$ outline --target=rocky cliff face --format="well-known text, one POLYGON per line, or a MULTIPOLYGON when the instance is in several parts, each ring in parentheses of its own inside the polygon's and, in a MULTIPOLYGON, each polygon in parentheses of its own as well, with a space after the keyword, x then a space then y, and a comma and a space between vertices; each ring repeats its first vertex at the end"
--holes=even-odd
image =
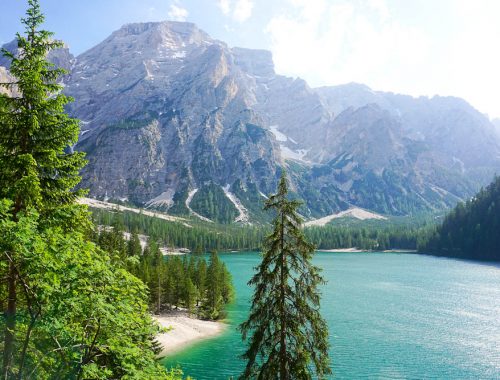
MULTIPOLYGON (((0 67, 0 83, 10 83, 14 80, 7 69, 4 67, 0 67)), ((11 88, 7 88, 2 86, 0 86, 0 94, 8 94, 6 95, 11 96, 13 95, 13 91, 11 88)))
POLYGON ((88 153, 89 164, 83 174, 84 182, 93 197, 127 200, 136 204, 169 209, 177 213, 196 212, 189 205, 202 205, 206 216, 211 200, 199 199, 201 194, 216 194, 219 200, 225 195, 240 213, 252 212, 267 193, 274 191, 280 166, 287 166, 294 190, 306 203, 303 212, 308 217, 324 216, 354 205, 390 214, 401 214, 447 207, 472 194, 500 169, 500 145, 498 135, 490 121, 461 99, 436 97, 430 99, 376 92, 363 85, 353 84, 312 89, 305 81, 276 75, 270 52, 229 47, 223 42, 215 40, 191 23, 164 22, 126 25, 95 47, 75 58, 65 49, 52 53, 51 60, 71 70, 65 79, 65 92, 77 99, 68 110, 83 121, 79 147, 88 153), (213 185, 221 187, 222 191, 215 191, 213 185))
POLYGON ((247 89, 247 74, 234 63, 235 57, 226 45, 211 38, 192 24, 171 22, 127 25, 111 35, 108 39, 79 57, 66 86, 66 92, 77 99, 70 111, 84 123, 80 145, 89 155, 90 162, 84 173, 84 180, 94 196, 128 200, 140 204, 171 205, 176 202, 184 203, 189 191, 214 183, 224 186, 238 181, 243 187, 256 183, 263 192, 270 192, 274 187, 279 155, 270 131, 266 129, 260 117, 251 107, 256 101, 247 89))

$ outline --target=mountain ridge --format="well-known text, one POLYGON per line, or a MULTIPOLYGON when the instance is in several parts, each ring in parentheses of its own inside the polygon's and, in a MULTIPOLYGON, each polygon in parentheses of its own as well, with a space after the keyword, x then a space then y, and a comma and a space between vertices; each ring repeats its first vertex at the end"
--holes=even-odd
MULTIPOLYGON (((212 38, 191 22, 128 23, 100 43, 75 58, 66 50, 53 53, 52 60, 70 69, 70 74, 64 78, 65 92, 76 99, 68 111, 83 122, 78 148, 87 152, 89 164, 83 173, 83 185, 90 188, 90 195, 100 199, 121 199, 138 205, 153 204, 177 214, 189 213, 185 205, 189 192, 196 188, 223 200, 225 209, 231 209, 232 199, 224 200, 224 189, 229 189, 247 210, 257 210, 264 200, 264 195, 274 191, 281 167, 287 167, 293 192, 305 201, 302 213, 307 218, 323 217, 356 206, 384 214, 402 215, 427 210, 444 209, 473 194, 482 185, 487 184, 500 167, 500 138, 491 122, 462 99, 450 97, 417 98, 372 90, 365 85, 352 83, 336 86, 312 88, 303 80, 275 74, 271 52, 233 47, 212 38), (214 193, 209 188, 214 184, 221 188, 214 193), (162 203, 154 201, 163 196, 162 203)), ((210 198, 197 203, 209 210, 210 198)), ((249 213, 258 218, 256 211, 249 213)))

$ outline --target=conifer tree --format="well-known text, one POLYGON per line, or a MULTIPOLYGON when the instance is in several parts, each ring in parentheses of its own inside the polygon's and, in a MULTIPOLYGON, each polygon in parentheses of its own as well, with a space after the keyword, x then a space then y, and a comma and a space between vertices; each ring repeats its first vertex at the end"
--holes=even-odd
POLYGON ((142 254, 142 247, 137 233, 133 233, 130 235, 130 239, 128 242, 128 256, 131 257, 135 256, 139 258, 142 254))
POLYGON ((206 262, 204 258, 198 260, 198 262, 196 271, 197 275, 196 274, 195 284, 198 288, 196 304, 197 307, 204 302, 206 295, 206 285, 207 267, 206 262))
POLYGON ((249 337, 249 346, 243 357, 248 362, 241 379, 282 379, 280 380, 322 378, 330 372, 328 354, 328 332, 326 323, 320 314, 320 294, 317 286, 324 283, 318 268, 311 264, 314 246, 307 242, 301 230, 302 221, 297 212, 300 202, 287 199, 288 189, 285 173, 283 173, 278 188, 278 192, 266 201, 265 210, 275 210, 276 216, 273 222, 273 231, 265 240, 261 263, 249 284, 255 287, 249 319, 240 325, 244 341, 249 337))
POLYGON ((4 307, 0 325, 2 331, 1 352, 1 379, 159 378, 178 378, 175 372, 171 376, 155 361, 152 340, 158 331, 147 312, 145 287, 143 283, 116 265, 111 256, 88 241, 91 224, 86 208, 75 201, 84 192, 73 190, 80 180, 79 173, 85 162, 83 154, 73 151, 79 132, 79 122, 65 114, 64 107, 70 99, 62 94, 58 79, 65 71, 54 67, 46 59, 48 52, 63 45, 52 39, 52 33, 38 29, 44 20, 38 0, 28 0, 27 16, 22 21, 26 28, 24 36, 17 34, 18 50, 15 54, 2 51, 11 61, 10 70, 16 82, 4 86, 15 87, 14 96, 0 94, 0 292, 8 294, 8 303, 4 307))
MULTIPOLYGON (((0 97, 0 166, 0 198, 10 199, 13 203, 12 216, 14 220, 19 220, 18 215, 31 207, 41 213, 51 213, 65 205, 71 205, 77 194, 71 190, 79 181, 78 173, 85 163, 81 153, 68 153, 65 148, 77 142, 79 128, 77 120, 69 118, 64 112, 64 105, 68 102, 68 98, 59 92, 61 87, 55 82, 64 70, 54 68, 45 59, 49 51, 62 45, 59 41, 51 41, 52 33, 37 30, 43 19, 38 2, 30 0, 26 18, 22 20, 25 27, 26 36, 17 35, 19 57, 14 56, 10 51, 2 50, 3 55, 11 59, 10 72, 17 79, 15 83, 3 85, 7 87, 14 87, 19 95, 10 97, 5 95, 0 97), (50 98, 46 94, 55 94, 50 98)), ((3 359, 3 377, 6 377, 13 356, 17 301, 18 276, 15 260, 9 260, 8 285, 9 299, 6 312, 3 359)))
POLYGON ((221 264, 216 251, 211 251, 209 264, 207 269, 206 288, 206 295, 207 293, 206 301, 203 307, 204 311, 205 317, 211 319, 218 319, 223 307, 223 302, 220 279, 221 264))

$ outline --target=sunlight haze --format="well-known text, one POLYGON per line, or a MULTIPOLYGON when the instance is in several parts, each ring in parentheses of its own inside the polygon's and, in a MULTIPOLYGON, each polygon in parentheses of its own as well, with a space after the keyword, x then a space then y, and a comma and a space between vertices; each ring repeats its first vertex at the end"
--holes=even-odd
MULTIPOLYGON (((226 41, 232 46, 272 50, 277 73, 305 79, 313 87, 354 82, 365 83, 373 89, 420 96, 444 95, 462 97, 482 112, 492 117, 500 117, 500 106, 498 101, 500 53, 496 47, 500 33, 500 2, 493 0, 426 0, 412 1, 378 0, 272 0, 216 0, 208 1, 180 0, 111 1, 101 2, 93 0, 63 5, 54 0, 44 0, 41 5, 48 10, 47 26, 68 43, 74 53, 78 54, 99 42, 124 23, 166 20, 188 21, 193 22, 214 37, 226 41), (58 6, 57 12, 68 15, 64 20, 54 16, 50 9, 58 6), (85 22, 81 12, 95 20, 91 25, 85 22)), ((0 14, 0 40, 4 43, 13 39, 16 28, 12 22, 22 14, 23 1, 0 14)))

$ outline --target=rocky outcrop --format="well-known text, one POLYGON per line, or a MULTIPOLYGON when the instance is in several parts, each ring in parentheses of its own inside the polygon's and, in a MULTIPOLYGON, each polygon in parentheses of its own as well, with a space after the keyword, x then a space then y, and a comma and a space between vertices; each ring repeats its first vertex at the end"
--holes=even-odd
MULTIPOLYGON (((7 84, 11 83, 15 80, 14 79, 6 68, 0 66, 0 83, 7 84)), ((15 88, 11 87, 0 86, 0 94, 7 94, 8 96, 12 96, 15 92, 15 88)))
MULTIPOLYGON (((471 195, 500 169, 500 137, 491 122, 463 100, 449 97, 420 98, 374 91, 366 86, 354 83, 332 87, 312 88, 304 81, 275 74, 271 52, 229 47, 223 42, 215 40, 191 23, 163 22, 126 25, 93 48, 75 58, 65 48, 52 52, 49 58, 57 64, 69 69, 71 74, 64 78, 65 92, 77 99, 68 109, 72 115, 82 120, 80 141, 77 147, 87 152, 89 164, 83 173, 83 184, 94 198, 127 200, 138 205, 167 208, 172 212, 187 213, 186 200, 195 189, 212 189, 199 194, 215 194, 220 198, 229 193, 236 199, 227 199, 228 210, 238 201, 252 215, 258 215, 264 195, 274 191, 280 167, 287 167, 293 191, 306 202, 302 213, 308 217, 320 217, 356 206, 388 214, 405 214, 448 207, 471 195)), ((202 208, 209 204, 198 196, 195 203, 202 208)))

